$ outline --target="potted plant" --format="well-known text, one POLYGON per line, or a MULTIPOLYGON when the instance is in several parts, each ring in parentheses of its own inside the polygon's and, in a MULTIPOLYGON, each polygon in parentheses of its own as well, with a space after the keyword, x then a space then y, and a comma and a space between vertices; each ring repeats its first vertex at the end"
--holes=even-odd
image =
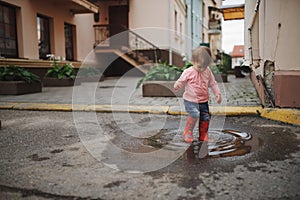
POLYGON ((212 72, 214 76, 216 81, 219 82, 228 82, 227 74, 227 70, 225 68, 222 64, 217 64, 217 65, 210 67, 212 72))
POLYGON ((190 63, 186 64, 183 68, 179 68, 173 65, 168 65, 165 63, 161 64, 159 64, 153 68, 141 79, 139 81, 137 84, 137 88, 141 86, 142 84, 142 89, 143 97, 169 97, 180 96, 183 94, 183 90, 182 90, 178 92, 174 93, 173 88, 173 86, 175 82, 180 76, 184 70, 193 65, 190 63))
POLYGON ((78 72, 77 75, 77 77, 79 77, 81 82, 94 82, 103 81, 104 79, 104 78, 101 72, 98 68, 94 67, 81 67, 78 72))
POLYGON ((17 66, 11 65, 7 67, 0 67, 0 94, 15 95, 25 94, 32 93, 40 92, 42 91, 42 87, 40 79, 38 76, 27 70, 17 66))
POLYGON ((52 64, 53 67, 49 69, 48 70, 43 80, 43 86, 50 86, 48 87, 54 86, 58 87, 63 86, 73 86, 74 84, 78 85, 81 83, 78 81, 75 82, 75 80, 76 74, 73 66, 72 63, 65 63, 63 64, 55 59, 53 59, 52 64))

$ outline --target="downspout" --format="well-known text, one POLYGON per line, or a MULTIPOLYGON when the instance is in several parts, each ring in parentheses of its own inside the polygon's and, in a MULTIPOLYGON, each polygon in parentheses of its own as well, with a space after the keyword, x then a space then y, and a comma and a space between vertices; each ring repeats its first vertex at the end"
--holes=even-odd
MULTIPOLYGON (((259 62, 257 63, 253 63, 253 55, 252 38, 252 29, 256 18, 259 10, 259 5, 260 7, 261 0, 257 0, 256 3, 255 9, 252 18, 251 22, 248 28, 249 34, 249 49, 251 62, 250 64, 251 68, 252 66, 254 69, 260 66, 259 62)), ((257 81, 262 84, 262 87, 264 91, 263 93, 264 93, 269 101, 269 102, 274 109, 275 105, 275 102, 272 95, 269 91, 263 78, 261 75, 256 75, 257 81)), ((264 107, 265 101, 262 106, 264 107)), ((259 49, 259 46, 258 47, 259 49)))
POLYGON ((173 31, 172 26, 172 16, 173 12, 171 11, 173 11, 172 7, 173 9, 172 2, 174 0, 169 0, 169 16, 168 21, 169 25, 168 23, 169 29, 169 64, 172 65, 172 34, 173 36, 172 31, 173 31))
MULTIPOLYGON (((253 63, 253 55, 252 40, 252 30, 256 17, 258 13, 261 0, 257 0, 256 3, 256 4, 253 16, 252 15, 252 19, 249 28, 248 26, 249 36, 249 48, 251 62, 250 65, 251 66, 255 65, 253 63)), ((254 66, 255 68, 259 66, 254 66)))

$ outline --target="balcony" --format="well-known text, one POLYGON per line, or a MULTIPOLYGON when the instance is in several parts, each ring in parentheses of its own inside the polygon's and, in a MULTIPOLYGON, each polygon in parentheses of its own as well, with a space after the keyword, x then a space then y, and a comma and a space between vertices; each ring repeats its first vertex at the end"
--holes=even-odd
POLYGON ((99 10, 98 6, 92 3, 87 0, 52 0, 54 3, 60 7, 63 7, 70 10, 70 12, 74 14, 89 13, 98 13, 99 11, 99 10))

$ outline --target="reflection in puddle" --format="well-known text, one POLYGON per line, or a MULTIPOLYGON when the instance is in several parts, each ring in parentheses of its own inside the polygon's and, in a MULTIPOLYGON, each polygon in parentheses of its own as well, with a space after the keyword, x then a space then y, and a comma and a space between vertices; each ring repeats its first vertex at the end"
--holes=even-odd
POLYGON ((215 130, 209 132, 210 137, 211 141, 207 143, 203 142, 194 141, 186 151, 186 158, 190 159, 195 158, 205 158, 209 157, 214 158, 218 157, 241 156, 249 153, 253 151, 261 145, 261 141, 252 137, 249 133, 230 130, 221 130, 219 131, 215 130))
MULTIPOLYGON (((183 157, 189 159, 206 158, 208 157, 213 158, 235 156, 241 156, 252 152, 258 148, 262 145, 262 140, 255 138, 253 138, 251 134, 245 132, 241 132, 232 130, 210 130, 209 133, 210 141, 207 143, 195 141, 189 146, 185 153, 183 157)), ((163 134, 159 134, 155 137, 151 139, 147 139, 143 142, 149 147, 150 146, 157 149, 161 148, 167 144, 173 146, 180 146, 189 145, 182 141, 170 142, 168 135, 165 131, 163 134)))

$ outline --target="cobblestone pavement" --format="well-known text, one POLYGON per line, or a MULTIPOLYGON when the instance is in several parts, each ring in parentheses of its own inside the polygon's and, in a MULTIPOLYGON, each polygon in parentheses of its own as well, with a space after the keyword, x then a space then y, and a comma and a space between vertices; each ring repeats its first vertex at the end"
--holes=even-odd
MULTIPOLYGON (((92 103, 96 104, 131 105, 156 105, 175 106, 182 102, 182 98, 170 97, 142 97, 142 87, 136 89, 136 85, 140 77, 122 77, 120 78, 106 78, 105 81, 97 83, 89 83, 85 82, 78 86, 72 87, 43 87, 43 91, 39 93, 15 96, 11 95, 0 95, 0 102, 14 102, 47 103, 52 103, 71 104, 73 99, 74 103, 90 104, 92 103), (73 91, 81 93, 75 97, 73 95, 73 91), (94 101, 86 98, 95 95, 94 101)), ((256 91, 250 79, 248 78, 237 78, 233 75, 229 75, 227 83, 219 83, 219 86, 222 93, 223 99, 222 105, 235 106, 256 106, 261 104, 256 91)), ((210 104, 212 105, 216 104, 211 97, 210 104)))

